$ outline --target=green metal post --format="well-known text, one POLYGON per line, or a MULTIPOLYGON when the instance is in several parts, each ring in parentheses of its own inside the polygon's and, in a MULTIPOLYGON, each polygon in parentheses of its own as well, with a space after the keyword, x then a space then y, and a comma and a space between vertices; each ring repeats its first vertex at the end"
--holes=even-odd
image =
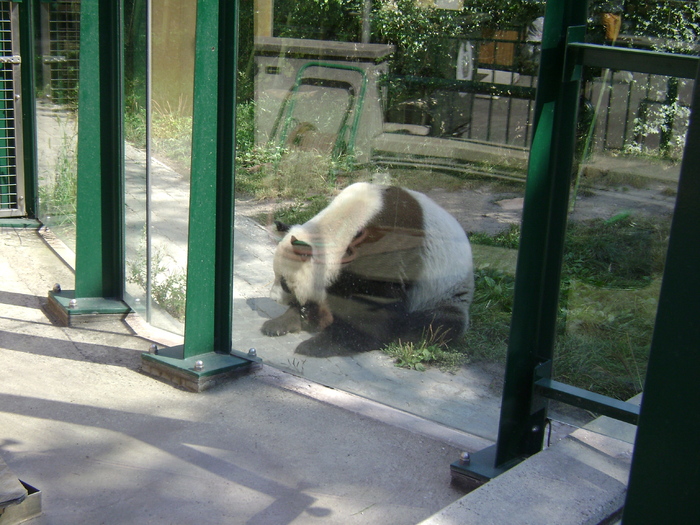
MULTIPOLYGON (((21 76, 22 88, 21 93, 22 101, 23 136, 25 193, 26 211, 28 217, 36 217, 38 213, 38 182, 36 128, 35 70, 33 65, 22 67, 21 76)), ((20 56, 25 57, 35 57, 35 47, 34 2, 25 1, 19 4, 20 16, 20 56)))
POLYGON ((67 324, 75 315, 108 314, 123 314, 130 310, 122 301, 124 288, 124 132, 123 119, 122 0, 100 0, 81 3, 80 32, 77 205, 75 291, 50 292, 50 305, 67 324))
POLYGON ((235 107, 235 2, 203 0, 198 2, 197 13, 192 158, 188 255, 187 297, 184 358, 213 351, 228 353, 231 349, 233 250, 233 166, 235 107))
POLYGON ((122 0, 101 0, 101 2, 81 2, 78 143, 78 182, 76 240, 76 297, 122 298, 124 285, 123 260, 124 186, 123 182, 124 164, 122 42, 122 0))
POLYGON ((197 6, 194 95, 189 224, 187 289, 184 345, 159 351, 157 355, 144 354, 143 360, 146 371, 192 390, 202 390, 218 379, 248 368, 251 363, 260 360, 255 357, 238 353, 232 349, 234 190, 237 23, 238 2, 233 0, 199 0, 197 6))
POLYGON ((533 384, 535 367, 552 358, 559 298, 559 290, 569 193, 574 157, 576 122, 580 88, 580 67, 566 60, 566 42, 582 40, 587 17, 587 2, 548 0, 547 5, 539 77, 533 140, 530 156, 522 222, 521 248, 517 262, 515 295, 496 454, 496 465, 505 464, 541 451, 546 417, 546 405, 533 407, 533 384))
POLYGON ((697 167, 700 162, 700 68, 694 86, 694 95, 667 255, 640 414, 623 521, 627 525, 647 523, 700 523, 700 506, 696 500, 700 490, 700 463, 698 459, 698 436, 700 432, 700 390, 697 385, 700 374, 700 324, 697 319, 700 308, 700 207, 700 180, 697 176, 697 167))
MULTIPOLYGON (((546 10, 535 112, 534 132, 530 155, 522 221, 520 250, 517 263, 514 302, 497 443, 485 450, 473 454, 468 465, 458 462, 451 465, 454 478, 469 484, 474 479, 485 481, 499 474, 523 459, 541 450, 546 420, 546 402, 543 398, 535 399, 534 386, 538 366, 552 359, 570 184, 574 157, 576 122, 580 88, 580 67, 566 57, 567 42, 583 40, 587 15, 587 3, 573 0, 548 0, 546 10)), ((546 368, 540 368, 538 380, 546 368)))

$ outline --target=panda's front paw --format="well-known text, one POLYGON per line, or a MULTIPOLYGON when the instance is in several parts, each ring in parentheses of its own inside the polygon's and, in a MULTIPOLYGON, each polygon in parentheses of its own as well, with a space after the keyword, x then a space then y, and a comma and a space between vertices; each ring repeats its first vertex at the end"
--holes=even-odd
POLYGON ((301 317, 298 306, 291 306, 285 313, 278 317, 267 321, 263 325, 261 329, 262 333, 268 336, 281 336, 290 333, 299 332, 301 329, 301 317))

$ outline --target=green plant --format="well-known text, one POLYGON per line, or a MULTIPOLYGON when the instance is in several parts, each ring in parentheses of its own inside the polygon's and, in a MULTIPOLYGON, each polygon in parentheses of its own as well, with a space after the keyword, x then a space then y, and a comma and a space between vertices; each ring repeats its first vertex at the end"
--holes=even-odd
MULTIPOLYGON (((160 250, 156 250, 152 256, 151 267, 151 289, 153 301, 174 318, 182 322, 185 318, 186 292, 187 279, 185 271, 179 268, 172 269, 166 263, 166 255, 160 250)), ((140 248, 135 261, 127 261, 127 282, 137 284, 145 291, 147 287, 147 261, 145 255, 145 240, 140 248)))
POLYGON ((189 175, 191 158, 192 118, 191 114, 184 99, 180 97, 177 108, 172 108, 168 102, 164 107, 154 102, 152 118, 152 145, 154 154, 164 157, 182 174, 189 175))
MULTIPOLYGON (((606 220, 599 219, 571 223, 567 232, 554 354, 554 373, 557 380, 620 399, 626 399, 641 391, 646 368, 669 230, 669 218, 637 218, 627 211, 606 220)), ((476 270, 476 287, 471 310, 472 326, 462 342, 472 360, 504 362, 507 351, 513 302, 515 280, 513 276, 486 267, 476 270)), ((511 247, 518 244, 519 228, 512 227, 496 236, 472 236, 472 242, 511 247)))
POLYGON ((472 243, 490 246, 494 246, 512 249, 518 249, 520 238, 520 227, 516 224, 512 224, 506 229, 494 235, 490 235, 482 232, 472 232, 469 234, 469 238, 472 243))
POLYGON ((650 287, 636 290, 623 290, 605 289, 579 282, 571 282, 564 292, 568 296, 566 309, 561 309, 554 358, 554 373, 558 380, 620 399, 628 399, 642 390, 653 328, 660 283, 657 279, 650 287))
POLYGON ((75 226, 77 209, 77 160, 75 135, 64 131, 61 135, 52 172, 46 182, 39 187, 39 197, 42 208, 42 215, 46 217, 51 216, 54 224, 75 226))
POLYGON ((450 352, 447 348, 445 333, 438 328, 429 327, 418 341, 405 341, 399 340, 388 345, 382 350, 394 359, 396 366, 421 371, 426 370, 426 364, 434 364, 440 366, 454 367, 463 362, 467 357, 457 352, 450 352))
POLYGON ((651 219, 634 216, 627 212, 623 212, 607 220, 598 219, 582 222, 574 222, 569 225, 565 245, 563 279, 565 283, 574 279, 601 287, 618 288, 637 288, 646 286, 662 272, 670 226, 669 219, 651 219))
POLYGON ((326 195, 315 195, 303 200, 298 200, 293 204, 276 211, 274 215, 274 219, 290 225, 302 224, 316 215, 327 206, 330 200, 326 195))
POLYGON ((462 344, 472 359, 497 362, 503 362, 506 354, 512 313, 515 281, 514 277, 502 271, 483 266, 475 271, 475 290, 470 312, 471 325, 469 330, 463 339, 462 344))

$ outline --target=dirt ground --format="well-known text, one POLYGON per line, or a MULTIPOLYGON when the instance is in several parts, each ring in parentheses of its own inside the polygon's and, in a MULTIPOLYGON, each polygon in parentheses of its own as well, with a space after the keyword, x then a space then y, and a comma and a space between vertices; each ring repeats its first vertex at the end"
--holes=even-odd
MULTIPOLYGON (((499 181, 491 183, 486 182, 478 186, 455 190, 436 187, 424 192, 454 216, 467 232, 479 232, 493 235, 507 228, 512 224, 519 224, 522 216, 524 185, 505 189, 499 181)), ((629 186, 585 188, 580 188, 569 220, 579 221, 597 218, 608 219, 619 213, 628 212, 635 215, 660 217, 672 214, 675 201, 675 192, 669 184, 664 182, 650 182, 645 188, 634 188, 629 186)), ((257 201, 250 199, 241 199, 236 201, 236 211, 242 215, 257 219, 266 214, 270 215, 277 209, 291 203, 291 201, 257 201)))
MULTIPOLYGON (((453 191, 437 188, 425 192, 434 200, 453 215, 457 219, 467 232, 498 233, 513 224, 519 224, 522 216, 523 202, 523 191, 502 191, 497 183, 491 183, 478 188, 453 191)), ((623 186, 616 188, 587 188, 579 191, 569 220, 580 221, 597 218, 608 219, 619 213, 628 212, 634 215, 649 216, 667 216, 672 213, 675 202, 675 195, 666 183, 652 183, 642 189, 623 186)))

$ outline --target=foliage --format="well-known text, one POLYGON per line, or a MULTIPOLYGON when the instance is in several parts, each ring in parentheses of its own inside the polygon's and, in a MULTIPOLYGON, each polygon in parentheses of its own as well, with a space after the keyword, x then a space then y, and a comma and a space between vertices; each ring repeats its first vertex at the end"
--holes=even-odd
POLYGON ((513 276, 502 271, 486 267, 475 270, 475 289, 474 296, 470 310, 470 328, 464 338, 463 344, 468 350, 470 357, 475 360, 483 360, 503 362, 506 355, 513 304, 515 278, 513 276))
MULTIPOLYGON (((172 269, 166 262, 167 257, 162 250, 156 250, 152 256, 151 267, 151 289, 153 301, 174 318, 182 322, 185 317, 186 295, 186 272, 179 268, 172 269)), ((145 237, 137 256, 136 261, 127 261, 127 282, 136 284, 145 291, 147 287, 147 264, 145 254, 145 237)))
POLYGON ((315 195, 302 200, 298 200, 293 204, 276 211, 274 217, 277 220, 289 225, 303 224, 316 215, 328 205, 330 200, 326 195, 315 195))
POLYGON ((39 197, 42 207, 42 215, 46 217, 51 216, 54 224, 75 226, 77 209, 77 155, 75 149, 75 136, 65 132, 61 135, 51 179, 44 184, 40 185, 39 192, 39 197))
POLYGON ((554 372, 558 380, 620 399, 626 400, 641 391, 646 369, 660 283, 658 279, 648 287, 635 290, 620 290, 606 289, 575 281, 568 284, 563 291, 566 295, 560 314, 559 325, 554 354, 554 372))
POLYGON ((658 152, 661 156, 669 158, 679 158, 682 154, 686 142, 685 133, 690 114, 690 107, 682 103, 678 96, 679 90, 687 86, 690 81, 683 79, 669 78, 667 82, 662 85, 650 90, 650 95, 655 95, 655 99, 647 106, 643 106, 638 117, 633 120, 635 142, 625 144, 625 152, 635 154, 654 154, 656 149, 647 146, 647 139, 651 136, 658 135, 658 152))
POLYGON ((494 235, 490 235, 480 232, 473 232, 469 234, 469 238, 472 243, 490 246, 494 246, 512 249, 518 249, 520 238, 520 227, 516 224, 512 224, 506 229, 494 235))
POLYGON ((430 327, 417 342, 397 340, 399 341, 391 343, 384 348, 384 352, 394 359, 396 366, 421 371, 426 370, 426 364, 435 364, 439 366, 454 367, 466 360, 466 356, 451 352, 446 349, 445 333, 438 329, 430 327))
POLYGON ((624 212, 607 220, 599 219, 583 222, 574 222, 569 225, 565 247, 563 270, 565 282, 574 279, 600 287, 615 288, 639 288, 647 285, 662 272, 670 225, 668 221, 636 217, 624 212))
MULTIPOLYGON (((668 218, 654 219, 634 217, 628 213, 621 213, 606 221, 599 219, 569 224, 566 240, 554 364, 555 379, 620 399, 627 399, 641 390, 646 368, 669 229, 668 218)), ((475 360, 504 361, 509 337, 515 279, 510 275, 485 267, 476 271, 476 288, 471 310, 472 325, 464 340, 470 357, 475 360)), ((512 247, 517 241, 518 228, 514 227, 496 236, 471 236, 472 242, 512 247)))
POLYGON ((275 36, 294 38, 309 38, 323 40, 338 40, 353 41, 357 39, 361 29, 361 17, 363 0, 308 0, 304 1, 292 0, 275 0, 274 26, 280 30, 275 36))
POLYGON ((630 25, 635 35, 654 38, 651 42, 654 48, 664 51, 682 52, 696 54, 696 45, 700 38, 700 3, 692 1, 663 0, 650 2, 629 3, 624 16, 625 23, 630 25))

